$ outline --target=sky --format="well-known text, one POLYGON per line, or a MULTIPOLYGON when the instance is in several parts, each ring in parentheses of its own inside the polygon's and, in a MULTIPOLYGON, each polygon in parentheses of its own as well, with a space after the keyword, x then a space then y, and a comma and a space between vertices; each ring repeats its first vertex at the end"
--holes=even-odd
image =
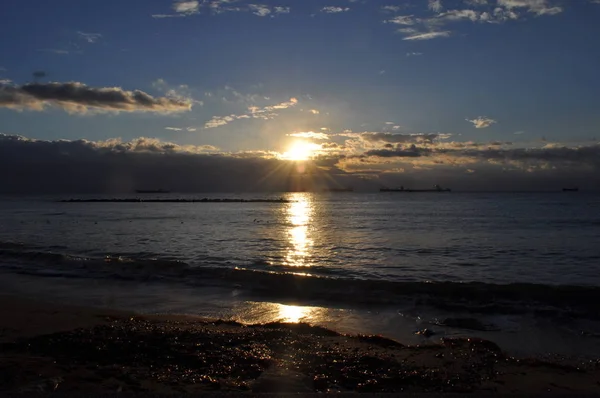
POLYGON ((164 184, 186 190, 285 189, 300 172, 290 161, 299 151, 311 159, 312 177, 322 185, 393 186, 401 184, 417 187, 441 184, 467 189, 554 189, 567 183, 600 190, 599 102, 600 30, 600 0, 264 0, 228 0, 28 1, 8 0, 0 3, 0 152, 5 170, 23 170, 22 177, 0 172, 0 191, 36 191, 41 185, 35 170, 45 169, 46 190, 120 191, 144 184, 164 184), (98 176, 93 184, 71 170, 90 167, 91 158, 96 159, 91 173, 98 176), (162 181, 153 180, 153 164, 178 174, 165 173, 162 181))

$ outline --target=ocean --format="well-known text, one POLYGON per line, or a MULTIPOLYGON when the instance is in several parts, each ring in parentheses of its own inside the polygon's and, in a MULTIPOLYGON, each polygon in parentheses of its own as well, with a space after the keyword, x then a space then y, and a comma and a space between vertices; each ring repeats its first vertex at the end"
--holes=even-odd
POLYGON ((156 313, 182 313, 239 320, 243 322, 304 321, 351 333, 379 333, 410 344, 420 344, 444 337, 472 335, 494 340, 511 352, 576 356, 600 355, 600 194, 584 193, 340 193, 142 195, 149 198, 288 198, 290 203, 64 203, 57 200, 71 197, 0 196, 0 287, 6 292, 24 293, 34 297, 156 313), (427 328, 434 336, 415 333, 427 328))

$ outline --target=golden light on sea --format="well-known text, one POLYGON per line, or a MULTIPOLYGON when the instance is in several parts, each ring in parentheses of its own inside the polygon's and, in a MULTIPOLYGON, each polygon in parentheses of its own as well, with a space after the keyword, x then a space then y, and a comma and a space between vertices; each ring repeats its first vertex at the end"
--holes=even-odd
POLYGON ((312 219, 314 213, 312 195, 307 193, 294 193, 290 195, 291 201, 286 209, 287 215, 287 221, 290 225, 287 233, 288 235, 289 247, 286 255, 285 264, 289 266, 299 267, 304 266, 310 266, 311 253, 314 242, 310 234, 312 219))

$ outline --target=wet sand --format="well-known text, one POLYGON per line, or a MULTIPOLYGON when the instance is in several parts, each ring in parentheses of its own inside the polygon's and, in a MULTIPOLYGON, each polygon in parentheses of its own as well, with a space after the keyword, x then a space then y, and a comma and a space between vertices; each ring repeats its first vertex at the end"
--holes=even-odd
POLYGON ((546 362, 532 358, 514 358, 505 354, 492 342, 479 339, 446 339, 431 345, 407 346, 379 336, 347 336, 328 329, 301 324, 242 325, 238 323, 185 316, 138 316, 127 312, 62 305, 10 296, 0 296, 0 392, 118 392, 185 393, 208 392, 306 393, 319 392, 405 392, 600 393, 600 361, 574 362, 546 362))

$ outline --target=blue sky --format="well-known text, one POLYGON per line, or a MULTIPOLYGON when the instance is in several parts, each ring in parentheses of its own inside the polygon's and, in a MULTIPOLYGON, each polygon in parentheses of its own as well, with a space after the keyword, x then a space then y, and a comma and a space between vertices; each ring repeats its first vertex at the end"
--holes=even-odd
POLYGON ((321 132, 343 140, 343 132, 407 134, 436 133, 445 140, 486 142, 499 141, 534 143, 542 140, 564 143, 579 142, 595 138, 600 124, 598 105, 600 52, 596 38, 600 36, 600 3, 596 0, 360 0, 252 1, 239 0, 181 1, 161 0, 95 1, 63 0, 55 2, 7 0, 0 5, 0 80, 22 97, 0 101, 0 133, 44 140, 69 139, 105 140, 150 137, 183 145, 210 145, 227 152, 254 150, 285 151, 294 132, 321 132), (138 89, 158 101, 173 101, 167 106, 108 106, 101 101, 81 103, 81 97, 71 99, 22 91, 24 85, 35 80, 42 87, 76 82, 91 91, 117 87, 125 97, 138 89))

